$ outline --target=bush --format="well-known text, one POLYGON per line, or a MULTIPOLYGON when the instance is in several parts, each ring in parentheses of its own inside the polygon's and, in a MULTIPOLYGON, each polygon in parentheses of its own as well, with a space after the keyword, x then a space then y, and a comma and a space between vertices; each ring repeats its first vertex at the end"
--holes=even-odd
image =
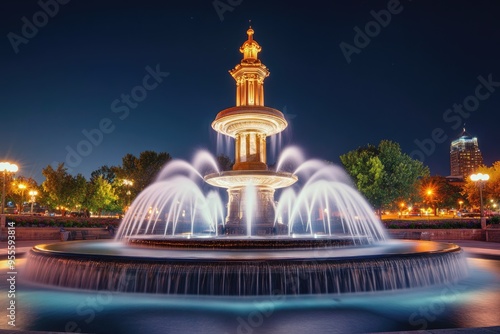
POLYGON ((393 220, 391 221, 383 221, 384 226, 389 229, 480 229, 481 225, 480 221, 476 220, 442 220, 420 221, 403 221, 393 220))
POLYGON ((499 215, 495 215, 490 218, 488 222, 490 223, 488 224, 500 224, 500 217, 499 215))
POLYGON ((6 218, 6 223, 14 222, 16 227, 71 227, 106 228, 107 226, 111 226, 118 228, 121 220, 117 218, 100 218, 94 217, 90 218, 72 217, 39 217, 35 216, 13 215, 8 215, 6 218))

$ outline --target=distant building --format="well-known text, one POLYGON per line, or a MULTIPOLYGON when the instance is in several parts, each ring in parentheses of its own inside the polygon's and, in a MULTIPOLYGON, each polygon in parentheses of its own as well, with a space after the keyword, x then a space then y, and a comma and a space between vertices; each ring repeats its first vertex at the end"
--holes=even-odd
POLYGON ((460 178, 464 181, 470 175, 475 172, 477 168, 483 164, 483 159, 478 144, 477 138, 472 136, 466 132, 465 127, 458 138, 452 141, 450 148, 450 154, 451 178, 460 178))

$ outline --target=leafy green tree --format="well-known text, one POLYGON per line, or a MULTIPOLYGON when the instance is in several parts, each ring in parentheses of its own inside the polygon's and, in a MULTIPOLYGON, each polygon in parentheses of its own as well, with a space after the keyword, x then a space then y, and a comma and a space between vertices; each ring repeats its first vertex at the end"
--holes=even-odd
POLYGON ((9 189, 6 193, 11 195, 7 199, 16 202, 21 213, 23 211, 23 204, 30 201, 29 191, 35 190, 39 193, 36 197, 37 204, 43 202, 43 194, 41 190, 37 183, 34 179, 30 177, 18 176, 9 183, 9 189))
POLYGON ((382 188, 384 177, 384 167, 378 155, 378 150, 373 145, 369 145, 349 152, 340 157, 342 163, 353 179, 358 189, 375 208, 382 208, 384 201, 380 189, 382 188))
POLYGON ((103 165, 98 169, 92 172, 90 178, 90 182, 92 182, 96 179, 100 177, 112 184, 115 182, 116 176, 116 171, 117 167, 112 166, 110 167, 106 165, 103 165))
POLYGON ((99 175, 89 182, 87 189, 87 197, 85 201, 85 205, 90 211, 98 213, 99 218, 103 211, 108 211, 112 212, 121 211, 121 208, 118 202, 118 197, 115 193, 115 189, 113 188, 112 184, 101 175, 99 175))
POLYGON ((382 140, 377 147, 370 145, 356 149, 345 154, 340 157, 342 163, 347 171, 353 179, 358 189, 367 199, 372 206, 380 212, 383 209, 393 209, 397 207, 397 203, 401 201, 407 201, 411 202, 415 200, 415 189, 419 179, 429 175, 428 167, 424 166, 421 162, 412 158, 406 154, 402 153, 399 144, 388 140, 382 140))
POLYGON ((53 208, 60 207, 64 215, 67 209, 80 208, 85 199, 87 182, 84 176, 80 174, 73 176, 68 173, 64 163, 60 163, 56 169, 49 165, 41 171, 46 179, 42 184, 43 190, 48 198, 47 201, 51 206, 53 208))
POLYGON ((139 158, 129 153, 122 158, 122 165, 117 167, 114 169, 116 177, 115 184, 123 184, 123 180, 127 180, 133 183, 123 188, 126 192, 130 191, 130 197, 133 198, 155 180, 156 176, 165 164, 169 162, 172 158, 169 154, 165 152, 157 153, 153 151, 145 151, 140 153, 139 158))

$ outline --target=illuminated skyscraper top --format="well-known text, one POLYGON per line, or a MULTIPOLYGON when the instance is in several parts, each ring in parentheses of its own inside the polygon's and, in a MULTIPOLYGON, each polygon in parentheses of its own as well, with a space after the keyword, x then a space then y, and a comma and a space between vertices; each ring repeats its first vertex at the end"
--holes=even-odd
POLYGON ((477 138, 472 136, 466 132, 465 127, 460 135, 460 136, 451 143, 450 152, 450 156, 451 176, 458 177, 465 179, 470 175, 475 172, 477 168, 483 164, 483 159, 478 144, 477 138))

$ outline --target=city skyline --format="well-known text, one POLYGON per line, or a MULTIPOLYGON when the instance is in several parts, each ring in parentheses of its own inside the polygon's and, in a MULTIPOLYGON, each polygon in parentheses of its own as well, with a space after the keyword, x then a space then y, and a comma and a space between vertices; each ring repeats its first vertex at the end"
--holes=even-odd
POLYGON ((217 149, 217 136, 210 125, 218 112, 235 104, 234 82, 228 72, 242 58, 237 49, 245 39, 249 19, 262 48, 261 59, 272 73, 266 81, 266 105, 282 111, 290 125, 281 139, 283 146, 298 145, 308 157, 340 163, 339 156, 358 147, 388 139, 399 143, 404 152, 428 165, 433 175, 449 176, 449 146, 467 122, 467 131, 478 138, 485 165, 500 160, 496 137, 500 103, 497 89, 500 85, 497 38, 500 25, 494 15, 497 4, 485 1, 475 3, 455 2, 453 7, 423 2, 395 1, 334 5, 332 10, 319 7, 298 7, 260 2, 229 4, 223 1, 167 4, 153 1, 123 3, 111 1, 104 4, 54 1, 5 2, 1 27, 5 37, 1 47, 2 89, 4 100, 3 120, 0 129, 4 135, 0 154, 3 160, 18 163, 20 175, 42 180, 41 169, 63 161, 73 174, 81 173, 86 177, 103 165, 119 165, 127 152, 136 155, 145 150, 170 153, 173 157, 190 161, 198 149, 206 149, 215 155, 220 153, 233 154, 232 149, 222 152, 217 149))

